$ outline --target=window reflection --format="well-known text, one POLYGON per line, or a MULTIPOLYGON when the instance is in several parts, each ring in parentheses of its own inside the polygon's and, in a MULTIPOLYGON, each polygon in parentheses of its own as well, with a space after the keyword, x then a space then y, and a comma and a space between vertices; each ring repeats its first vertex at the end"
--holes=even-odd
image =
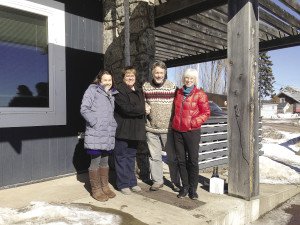
POLYGON ((0 80, 0 107, 49 107, 48 59, 47 21, 47 17, 34 14, 2 6, 0 6, 0 80))

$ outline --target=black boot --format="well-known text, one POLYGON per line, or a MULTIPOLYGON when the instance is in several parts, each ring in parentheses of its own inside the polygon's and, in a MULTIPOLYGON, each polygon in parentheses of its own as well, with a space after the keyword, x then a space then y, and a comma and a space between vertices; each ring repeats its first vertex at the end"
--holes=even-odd
POLYGON ((195 189, 194 188, 190 188, 189 191, 189 198, 193 200, 194 200, 198 199, 198 195, 195 189))
POLYGON ((182 198, 187 196, 189 192, 189 188, 187 187, 183 187, 180 191, 178 195, 177 196, 178 198, 182 198))

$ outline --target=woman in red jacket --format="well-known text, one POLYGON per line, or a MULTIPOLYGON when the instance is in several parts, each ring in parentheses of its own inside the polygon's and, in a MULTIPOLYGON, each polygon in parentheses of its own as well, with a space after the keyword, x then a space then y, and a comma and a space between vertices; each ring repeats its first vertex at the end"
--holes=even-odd
POLYGON ((197 88, 198 72, 194 69, 187 69, 183 76, 183 87, 177 90, 174 102, 175 108, 175 113, 172 124, 172 127, 174 131, 174 138, 176 155, 178 160, 180 173, 183 187, 177 196, 178 198, 182 198, 188 195, 192 199, 197 199, 198 195, 196 191, 198 184, 198 177, 199 171, 198 158, 200 138, 201 133, 200 131, 201 125, 210 117, 210 110, 207 96, 202 89, 197 88))

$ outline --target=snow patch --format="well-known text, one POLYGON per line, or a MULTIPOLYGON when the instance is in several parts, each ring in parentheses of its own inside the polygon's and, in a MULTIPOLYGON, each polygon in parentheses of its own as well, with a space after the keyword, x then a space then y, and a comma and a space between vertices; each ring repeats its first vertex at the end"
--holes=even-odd
POLYGON ((13 209, 9 208, 0 208, 0 225, 24 224, 29 225, 41 225, 39 224, 48 225, 86 225, 90 224, 97 225, 116 225, 121 224, 122 220, 120 216, 112 214, 101 212, 97 212, 86 209, 70 206, 66 206, 49 204, 44 202, 31 202, 29 206, 25 208, 18 210, 13 209))
POLYGON ((262 148, 261 150, 265 153, 259 158, 260 176, 260 183, 283 184, 300 184, 300 156, 295 154, 300 150, 295 144, 300 140, 300 133, 293 133, 278 131, 283 134, 283 139, 278 139, 264 138, 262 142, 262 148))
POLYGON ((299 184, 300 182, 300 175, 295 170, 290 168, 290 167, 274 161, 273 160, 269 158, 264 156, 260 156, 259 160, 260 174, 260 181, 261 183, 280 184, 299 184))

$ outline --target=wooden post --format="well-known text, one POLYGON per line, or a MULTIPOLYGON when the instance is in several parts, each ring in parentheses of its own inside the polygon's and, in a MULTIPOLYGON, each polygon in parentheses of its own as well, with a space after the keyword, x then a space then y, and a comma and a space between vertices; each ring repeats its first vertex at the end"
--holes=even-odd
POLYGON ((259 188, 258 133, 258 124, 259 120, 258 107, 258 46, 258 0, 229 0, 228 3, 228 51, 229 73, 228 106, 228 134, 229 156, 229 171, 228 190, 229 194, 235 196, 250 200, 259 194, 259 188))
POLYGON ((125 42, 124 47, 124 52, 125 66, 129 66, 130 64, 131 59, 130 58, 130 18, 129 20, 130 15, 130 11, 129 0, 124 0, 124 38, 125 42))

